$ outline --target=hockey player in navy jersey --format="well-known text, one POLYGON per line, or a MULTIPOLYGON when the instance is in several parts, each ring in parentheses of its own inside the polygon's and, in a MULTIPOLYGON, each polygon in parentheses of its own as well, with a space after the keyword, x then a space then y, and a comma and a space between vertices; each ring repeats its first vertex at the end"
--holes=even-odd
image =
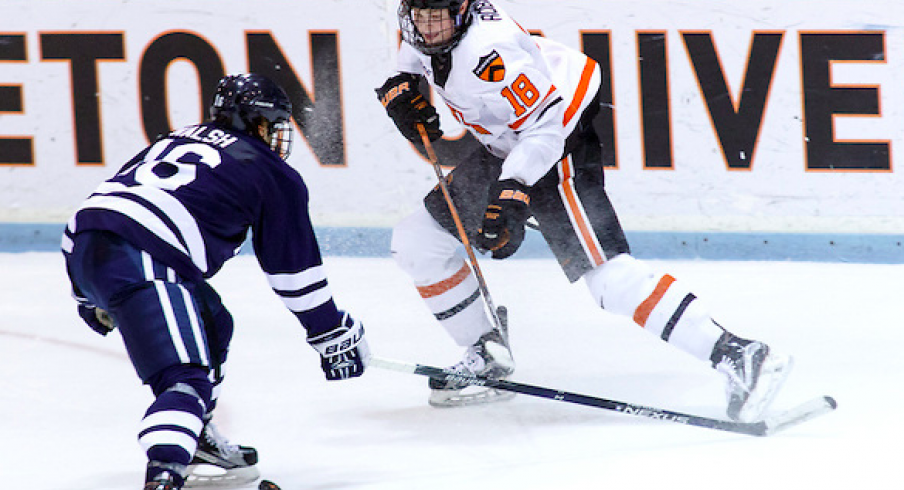
MULTIPOLYGON (((712 320, 709 308, 682 283, 632 257, 624 232, 605 191, 601 147, 591 123, 599 110, 600 66, 584 54, 549 39, 531 36, 500 8, 487 0, 401 0, 398 11, 403 40, 398 56, 397 71, 376 92, 403 136, 420 146, 419 124, 432 141, 442 137, 439 119, 423 88, 425 80, 455 117, 482 145, 482 149, 462 159, 446 180, 470 242, 497 260, 512 256, 522 243, 527 219, 532 215, 570 282, 583 279, 596 303, 610 312, 625 315, 652 334, 707 363, 727 376, 728 416, 747 421, 761 416, 790 368, 790 358, 776 354, 763 342, 742 339, 712 320)), ((463 360, 452 368, 499 379, 510 375, 515 367, 506 333, 489 321, 476 277, 456 250, 459 245, 456 228, 442 193, 437 188, 424 199, 425 206, 395 226, 391 248, 396 261, 410 275, 428 307, 458 345, 466 349, 463 360)), ((466 386, 452 381, 429 380, 431 405, 450 406, 506 399, 511 393, 466 386)))
POLYGON ((236 255, 250 230, 255 254, 273 290, 302 323, 311 346, 319 352, 327 380, 339 380, 362 375, 369 357, 362 324, 335 306, 308 213, 308 192, 300 175, 285 162, 292 143, 291 103, 282 88, 261 75, 230 75, 219 81, 210 111, 211 121, 174 131, 143 150, 103 184, 78 208, 64 232, 63 249, 80 316, 96 331, 104 335, 117 327, 139 377, 156 395, 142 421, 138 438, 148 457, 144 490, 175 490, 184 486, 239 485, 257 479, 257 453, 253 448, 231 444, 218 433, 211 420, 233 330, 233 319, 207 281, 227 260, 236 255), (224 470, 217 476, 192 472, 200 464, 211 464, 224 470))

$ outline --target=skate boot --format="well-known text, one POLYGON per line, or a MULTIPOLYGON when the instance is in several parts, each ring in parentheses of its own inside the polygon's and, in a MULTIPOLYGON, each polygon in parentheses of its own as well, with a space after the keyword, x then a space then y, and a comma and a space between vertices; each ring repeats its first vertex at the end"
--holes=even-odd
POLYGON ((179 490, 183 488, 184 480, 181 473, 186 470, 183 465, 165 463, 154 461, 150 461, 147 467, 146 476, 146 482, 142 490, 179 490))
POLYGON ((772 402, 791 369, 792 358, 774 353, 766 344, 758 341, 746 340, 726 332, 715 345, 711 358, 714 368, 727 376, 726 392, 728 401, 727 414, 730 419, 745 422, 757 421, 772 402))
MULTIPOLYGON (((467 375, 477 375, 495 379, 504 379, 513 373, 515 365, 510 349, 506 332, 495 329, 480 337, 476 343, 468 348, 462 361, 451 367, 453 371, 467 375)), ((472 386, 461 380, 430 378, 429 383, 431 394, 428 401, 431 406, 440 407, 453 407, 503 401, 514 397, 515 393, 488 387, 472 386)))
POLYGON ((219 432, 213 424, 208 422, 204 427, 198 441, 198 446, 194 456, 188 467, 188 475, 186 479, 185 488, 211 487, 223 488, 241 486, 251 483, 258 479, 260 474, 256 466, 258 459, 257 451, 251 447, 232 444, 223 436, 219 432))

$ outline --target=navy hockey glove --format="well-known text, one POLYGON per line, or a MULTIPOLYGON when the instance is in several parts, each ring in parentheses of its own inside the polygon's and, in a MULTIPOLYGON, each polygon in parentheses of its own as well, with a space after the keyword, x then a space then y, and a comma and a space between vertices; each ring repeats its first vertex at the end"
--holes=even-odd
POLYGON ((440 128, 440 121, 436 110, 419 90, 420 77, 407 73, 402 73, 388 79, 376 92, 387 112, 403 136, 412 142, 420 145, 422 141, 417 125, 422 124, 426 130, 429 140, 434 141, 440 138, 443 134, 440 128))
POLYGON ((328 380, 341 380, 361 376, 370 359, 370 351, 364 336, 363 324, 344 312, 340 312, 343 316, 338 326, 322 334, 307 339, 308 343, 321 355, 321 366, 328 380))
POLYGON ((505 259, 515 253, 522 243, 525 235, 525 224, 530 215, 529 207, 530 199, 527 187, 512 179, 506 179, 495 183, 490 188, 488 205, 485 211, 482 224, 476 237, 476 246, 481 252, 492 251, 492 259, 505 259))
POLYGON ((114 321, 106 311, 91 304, 87 303, 78 303, 78 314, 93 331, 105 336, 116 328, 114 321))

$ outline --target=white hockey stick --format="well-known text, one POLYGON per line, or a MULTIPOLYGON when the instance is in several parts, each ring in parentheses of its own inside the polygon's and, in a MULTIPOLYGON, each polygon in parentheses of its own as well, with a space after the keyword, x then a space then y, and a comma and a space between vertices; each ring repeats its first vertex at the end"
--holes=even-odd
POLYGON ((495 380, 480 376, 467 375, 450 370, 429 366, 373 357, 370 361, 371 366, 444 380, 463 382, 471 385, 482 386, 543 398, 594 407, 619 412, 624 414, 725 431, 757 436, 767 436, 794 426, 831 411, 837 407, 836 401, 830 396, 819 397, 804 403, 784 412, 756 422, 739 422, 705 417, 575 393, 505 380, 495 380))

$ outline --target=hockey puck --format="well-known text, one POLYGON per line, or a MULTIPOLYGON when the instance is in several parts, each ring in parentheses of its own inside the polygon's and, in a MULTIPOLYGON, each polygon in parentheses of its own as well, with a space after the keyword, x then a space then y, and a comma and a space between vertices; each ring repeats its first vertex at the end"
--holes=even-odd
POLYGON ((281 490, 279 486, 272 482, 268 480, 262 480, 259 485, 259 490, 281 490))

